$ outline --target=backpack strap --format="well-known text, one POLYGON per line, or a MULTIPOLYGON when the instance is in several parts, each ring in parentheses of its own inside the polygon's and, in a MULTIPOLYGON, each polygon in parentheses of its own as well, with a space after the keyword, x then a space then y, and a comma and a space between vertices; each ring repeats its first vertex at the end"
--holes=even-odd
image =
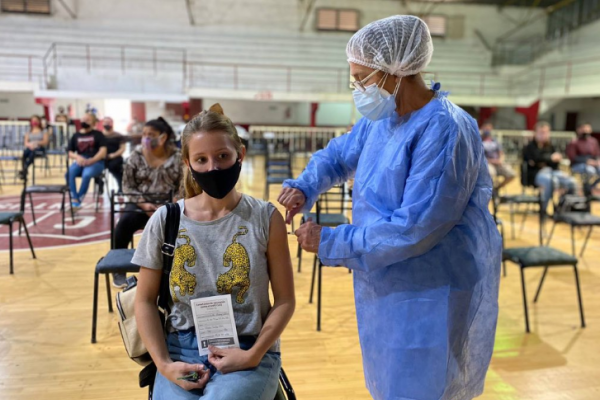
POLYGON ((165 223, 164 242, 161 247, 161 251, 163 254, 163 263, 162 276, 160 286, 158 305, 161 308, 166 311, 167 315, 170 311, 169 302, 170 297, 169 280, 170 274, 172 267, 173 259, 176 246, 176 242, 179 230, 180 214, 181 213, 179 204, 175 202, 166 204, 167 212, 165 223))

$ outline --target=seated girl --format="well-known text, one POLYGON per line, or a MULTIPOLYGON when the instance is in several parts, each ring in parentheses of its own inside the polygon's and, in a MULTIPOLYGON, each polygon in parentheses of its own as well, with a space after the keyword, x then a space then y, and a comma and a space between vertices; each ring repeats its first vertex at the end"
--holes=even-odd
POLYGON ((295 303, 292 268, 284 219, 273 205, 238 192, 235 188, 245 156, 245 150, 234 126, 218 104, 192 118, 182 134, 182 157, 184 164, 185 199, 178 202, 181 208, 181 218, 173 265, 169 280, 171 310, 166 323, 166 341, 156 307, 163 265, 162 244, 164 240, 165 206, 158 209, 149 220, 132 262, 141 266, 135 303, 137 324, 140 335, 158 369, 153 394, 153 399, 256 399, 271 400, 275 397, 281 365, 279 337, 293 314, 295 303), (209 346, 209 356, 200 356, 190 303, 192 299, 230 294, 241 348, 218 348, 209 346), (178 378, 197 371, 199 379, 193 383, 178 378), (273 290, 274 305, 269 300, 269 282, 273 290))
POLYGON ((22 180, 27 175, 27 171, 30 165, 33 164, 36 154, 44 154, 49 141, 49 136, 48 132, 42 129, 40 116, 33 115, 30 120, 31 130, 24 136, 24 144, 25 148, 22 159, 22 170, 18 173, 22 180))

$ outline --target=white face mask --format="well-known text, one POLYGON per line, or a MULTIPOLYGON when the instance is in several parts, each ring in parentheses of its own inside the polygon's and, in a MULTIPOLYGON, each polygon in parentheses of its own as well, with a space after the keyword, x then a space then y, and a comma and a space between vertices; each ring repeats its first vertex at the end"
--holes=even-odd
MULTIPOLYGON (((384 89, 379 87, 378 84, 373 84, 365 88, 364 93, 356 88, 353 92, 353 97, 358 111, 366 118, 372 121, 382 120, 393 116, 397 107, 396 102, 396 96, 400 87, 401 79, 400 78, 392 95, 384 89)), ((385 84, 385 79, 387 79, 387 73, 382 84, 385 84)))

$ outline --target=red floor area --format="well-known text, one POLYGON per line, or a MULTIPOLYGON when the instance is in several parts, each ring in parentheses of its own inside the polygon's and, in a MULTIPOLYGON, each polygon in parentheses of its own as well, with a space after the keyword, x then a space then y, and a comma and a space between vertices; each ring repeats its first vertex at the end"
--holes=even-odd
MULTIPOLYGON (((95 203, 85 202, 82 209, 75 214, 74 224, 72 223, 68 204, 66 204, 67 210, 65 217, 65 235, 62 235, 61 222, 62 217, 61 208, 62 195, 33 195, 34 208, 37 224, 34 226, 29 200, 26 204, 25 218, 33 244, 35 248, 44 248, 71 245, 109 239, 110 233, 110 210, 108 206, 108 200, 104 199, 105 207, 101 204, 97 214, 95 210, 95 203)), ((0 197, 0 212, 13 212, 19 210, 20 196, 15 196, 0 197)), ((13 232, 14 249, 24 249, 29 247, 23 230, 21 236, 18 235, 18 224, 14 224, 13 232)), ((8 226, 2 225, 0 229, 0 251, 9 249, 9 243, 8 226)))

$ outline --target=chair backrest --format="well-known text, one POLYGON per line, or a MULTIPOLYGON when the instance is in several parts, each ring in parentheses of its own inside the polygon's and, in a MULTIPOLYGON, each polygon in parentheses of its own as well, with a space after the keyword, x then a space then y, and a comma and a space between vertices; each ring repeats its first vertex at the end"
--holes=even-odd
POLYGON ((521 167, 521 184, 524 189, 530 187, 535 187, 535 175, 532 175, 531 171, 530 171, 528 162, 526 160, 522 160, 521 167))
POLYGON ((115 241, 115 223, 117 214, 136 213, 146 213, 138 207, 134 209, 127 209, 127 205, 151 204, 158 205, 163 205, 173 201, 174 192, 172 191, 165 193, 146 193, 142 194, 138 193, 116 193, 113 189, 110 196, 110 211, 111 249, 114 249, 115 241), (133 199, 128 199, 129 196, 133 199))
POLYGON ((275 168, 282 169, 286 169, 291 176, 292 172, 293 155, 290 151, 286 151, 282 153, 275 153, 267 150, 265 154, 265 170, 267 173, 267 177, 269 174, 269 168, 274 167, 270 165, 270 161, 276 161, 279 163, 275 168))
POLYGON ((320 194, 316 204, 316 212, 317 224, 320 224, 320 219, 322 214, 343 214, 351 210, 351 199, 346 188, 346 184, 337 185, 325 192, 320 194))

